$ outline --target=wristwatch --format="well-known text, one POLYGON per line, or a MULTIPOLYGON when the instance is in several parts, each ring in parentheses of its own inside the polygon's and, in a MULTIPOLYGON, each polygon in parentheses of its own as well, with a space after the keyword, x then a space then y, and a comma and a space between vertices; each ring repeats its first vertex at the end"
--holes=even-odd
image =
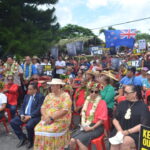
POLYGON ((51 121, 55 121, 54 120, 51 116, 50 119, 51 121))

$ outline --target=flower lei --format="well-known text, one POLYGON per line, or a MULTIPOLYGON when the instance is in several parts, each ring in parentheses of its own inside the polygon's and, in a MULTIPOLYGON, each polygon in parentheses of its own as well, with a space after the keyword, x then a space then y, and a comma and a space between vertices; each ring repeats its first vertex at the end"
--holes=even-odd
POLYGON ((26 75, 26 68, 27 64, 25 62, 23 72, 23 77, 25 80, 29 80, 31 78, 32 72, 32 63, 29 64, 29 73, 27 78, 26 75))
POLYGON ((6 71, 5 75, 7 78, 8 75, 12 75, 16 73, 17 71, 18 73, 18 63, 14 61, 12 65, 11 66, 7 63, 4 64, 5 68, 9 68, 10 66, 10 71, 6 71))
POLYGON ((89 116, 86 116, 86 112, 88 107, 89 102, 91 102, 91 98, 92 97, 88 96, 83 107, 81 114, 82 114, 82 118, 81 125, 84 126, 89 126, 92 122, 94 118, 94 114, 98 105, 100 100, 101 100, 101 97, 99 96, 96 97, 95 101, 93 101, 94 103, 91 110, 90 109, 90 113, 89 116))

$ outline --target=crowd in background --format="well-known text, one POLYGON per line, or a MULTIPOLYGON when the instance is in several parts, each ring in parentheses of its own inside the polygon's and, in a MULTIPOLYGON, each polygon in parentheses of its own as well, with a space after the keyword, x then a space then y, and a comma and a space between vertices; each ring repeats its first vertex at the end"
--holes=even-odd
POLYGON ((125 150, 137 148, 140 125, 141 124, 149 125, 148 108, 150 105, 150 96, 145 100, 145 93, 150 90, 150 52, 146 52, 138 56, 128 53, 121 55, 112 55, 107 54, 100 56, 93 56, 93 58, 89 60, 84 56, 76 58, 71 57, 63 58, 59 55, 57 60, 52 57, 45 57, 41 59, 36 56, 31 57, 27 56, 18 63, 12 56, 8 56, 5 61, 0 58, 0 119, 5 116, 5 108, 9 109, 11 114, 12 119, 10 123, 15 133, 21 141, 17 147, 19 147, 25 144, 26 139, 30 140, 28 147, 29 149, 34 145, 34 150, 58 150, 68 146, 69 145, 70 149, 75 149, 76 145, 78 145, 79 149, 86 150, 92 139, 99 137, 104 131, 103 122, 109 119, 111 125, 110 136, 111 150, 125 150), (116 134, 121 132, 121 135, 125 136, 124 141, 121 141, 116 144, 116 134), (28 133, 28 137, 22 132, 20 126, 25 123, 28 133), (77 129, 80 123, 80 130, 76 130, 72 133, 71 138, 67 129, 77 129), (74 122, 74 113, 79 114, 74 122), (120 98, 124 101, 120 103, 120 98), (61 98, 61 102, 57 100, 61 98), (137 111, 141 108, 141 112, 137 111), (36 104, 36 98, 38 102, 36 104), (50 69, 45 69, 47 67, 50 69))

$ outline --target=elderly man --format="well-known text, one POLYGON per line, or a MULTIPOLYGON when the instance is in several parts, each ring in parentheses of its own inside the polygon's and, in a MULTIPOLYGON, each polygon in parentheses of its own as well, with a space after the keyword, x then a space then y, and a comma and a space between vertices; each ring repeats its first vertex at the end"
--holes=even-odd
POLYGON ((20 78, 23 73, 22 67, 14 60, 12 56, 8 56, 7 59, 6 63, 4 64, 4 68, 5 82, 7 82, 7 76, 9 75, 13 75, 14 79, 14 83, 18 85, 19 86, 21 86, 21 82, 20 78))
POLYGON ((20 115, 15 117, 16 118, 12 119, 10 123, 15 133, 18 137, 20 141, 17 145, 16 147, 18 148, 26 144, 27 138, 25 134, 23 132, 21 126, 22 125, 25 123, 26 123, 26 126, 28 138, 28 143, 27 147, 29 150, 32 146, 33 147, 34 132, 34 128, 36 124, 40 121, 41 115, 40 111, 42 103, 43 103, 44 97, 42 94, 38 93, 37 94, 38 89, 37 84, 33 83, 28 85, 28 93, 29 94, 25 95, 24 100, 22 107, 20 111, 20 115))
POLYGON ((37 70, 35 66, 35 65, 32 64, 32 61, 30 56, 26 56, 25 59, 25 63, 22 65, 23 73, 24 84, 27 85, 29 82, 32 76, 37 74, 37 70))

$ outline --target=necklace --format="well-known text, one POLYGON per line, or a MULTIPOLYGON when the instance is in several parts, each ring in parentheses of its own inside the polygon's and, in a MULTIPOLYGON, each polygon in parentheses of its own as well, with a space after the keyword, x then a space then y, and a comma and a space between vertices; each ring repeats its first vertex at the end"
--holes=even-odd
POLYGON ((127 110, 124 116, 125 119, 128 120, 131 118, 131 113, 132 115, 131 110, 132 106, 133 107, 136 102, 134 102, 127 110))
POLYGON ((94 101, 93 100, 93 105, 91 111, 90 109, 90 113, 89 116, 86 116, 86 112, 88 107, 88 104, 92 101, 90 96, 89 95, 86 99, 86 100, 81 113, 82 114, 81 125, 84 126, 89 126, 92 122, 94 119, 94 115, 99 102, 101 99, 100 95, 99 97, 98 95, 94 101))
POLYGON ((27 77, 26 76, 26 70, 27 64, 25 62, 23 72, 23 76, 24 80, 30 80, 32 73, 32 63, 29 64, 29 73, 27 77))
POLYGON ((11 64, 6 63, 4 64, 5 68, 10 68, 10 70, 8 71, 6 71, 5 76, 12 75, 14 75, 17 71, 18 73, 18 66, 19 66, 17 62, 14 61, 13 64, 9 65, 11 64))

